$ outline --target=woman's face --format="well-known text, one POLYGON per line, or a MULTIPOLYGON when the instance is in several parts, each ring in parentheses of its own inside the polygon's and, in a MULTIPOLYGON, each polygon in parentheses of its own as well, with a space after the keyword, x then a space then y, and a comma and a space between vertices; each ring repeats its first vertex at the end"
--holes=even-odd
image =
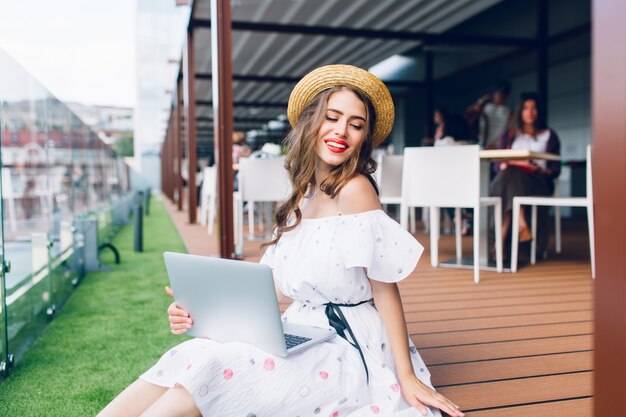
POLYGON ((433 120, 435 124, 439 125, 444 123, 443 117, 440 111, 436 110, 434 113, 434 115, 433 120))
POLYGON ((526 125, 534 125, 537 118, 538 114, 537 106, 535 100, 532 99, 524 101, 521 114, 523 123, 526 125))
POLYGON ((355 93, 350 90, 344 89, 331 94, 328 100, 326 114, 318 133, 318 140, 315 148, 319 161, 331 168, 338 166, 347 160, 353 153, 358 151, 365 137, 365 130, 367 122, 365 105, 355 93))

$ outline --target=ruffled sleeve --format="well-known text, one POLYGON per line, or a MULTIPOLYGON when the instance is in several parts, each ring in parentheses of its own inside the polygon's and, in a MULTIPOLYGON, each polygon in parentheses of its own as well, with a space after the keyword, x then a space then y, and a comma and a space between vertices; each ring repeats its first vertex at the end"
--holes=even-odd
POLYGON ((274 268, 276 245, 274 244, 275 245, 268 246, 266 249, 264 254, 258 263, 267 265, 271 268, 274 268))
POLYGON ((336 234, 345 268, 358 267, 366 268, 368 277, 377 281, 386 282, 397 282, 405 278, 414 270, 423 251, 423 246, 409 233, 396 222, 387 216, 383 210, 376 210, 343 217, 336 234))

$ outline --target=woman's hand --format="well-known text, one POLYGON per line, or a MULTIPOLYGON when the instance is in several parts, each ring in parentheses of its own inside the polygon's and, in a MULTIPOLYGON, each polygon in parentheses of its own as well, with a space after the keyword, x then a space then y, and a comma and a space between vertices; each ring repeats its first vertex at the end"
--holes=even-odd
POLYGON ((419 410, 423 415, 427 415, 428 411, 426 406, 430 406, 435 407, 443 411, 453 417, 460 417, 464 416, 457 405, 453 403, 448 399, 420 381, 416 376, 412 374, 400 381, 401 391, 405 400, 412 406, 419 410))
MULTIPOLYGON (((174 302, 169 305, 168 309, 167 309, 171 332, 174 334, 182 334, 192 327, 193 322, 188 313, 174 302)), ((166 293, 173 298, 174 294, 170 287, 165 286, 166 293)))

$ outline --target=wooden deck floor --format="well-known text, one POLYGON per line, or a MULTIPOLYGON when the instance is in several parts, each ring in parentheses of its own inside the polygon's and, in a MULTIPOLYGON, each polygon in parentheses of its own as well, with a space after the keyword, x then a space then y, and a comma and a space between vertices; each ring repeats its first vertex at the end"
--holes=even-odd
MULTIPOLYGON (((593 284, 590 271, 586 225, 564 222, 563 254, 550 253, 550 259, 521 269, 517 274, 482 272, 480 285, 473 284, 472 271, 430 267, 428 246, 414 273, 400 285, 409 333, 428 366, 437 389, 458 403, 469 417, 531 417, 538 416, 561 417, 592 417, 593 339, 593 284)), ((216 242, 209 238, 204 227, 186 224, 186 219, 167 205, 191 253, 213 255, 217 253, 216 242)), ((244 250, 245 259, 256 262, 260 256, 259 241, 247 241, 244 250)), ((443 236, 440 245, 440 260, 453 256, 454 244, 452 236, 443 236)), ((417 239, 427 247, 428 237, 418 232, 417 239)), ((471 253, 471 241, 468 237, 464 243, 466 253, 471 253)))

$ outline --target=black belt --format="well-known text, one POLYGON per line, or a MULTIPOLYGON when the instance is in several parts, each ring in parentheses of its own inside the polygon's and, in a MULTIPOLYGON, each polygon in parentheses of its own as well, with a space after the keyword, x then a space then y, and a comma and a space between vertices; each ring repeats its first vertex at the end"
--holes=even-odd
POLYGON ((353 332, 340 307, 355 307, 372 301, 371 299, 369 300, 365 300, 355 304, 350 304, 326 303, 325 313, 328 318, 330 324, 336 331, 338 335, 346 340, 351 345, 357 349, 362 360, 365 369, 368 385, 369 383, 369 374, 368 369, 363 352, 358 342, 355 337, 353 332), (346 329, 353 341, 348 340, 346 333, 346 329))

